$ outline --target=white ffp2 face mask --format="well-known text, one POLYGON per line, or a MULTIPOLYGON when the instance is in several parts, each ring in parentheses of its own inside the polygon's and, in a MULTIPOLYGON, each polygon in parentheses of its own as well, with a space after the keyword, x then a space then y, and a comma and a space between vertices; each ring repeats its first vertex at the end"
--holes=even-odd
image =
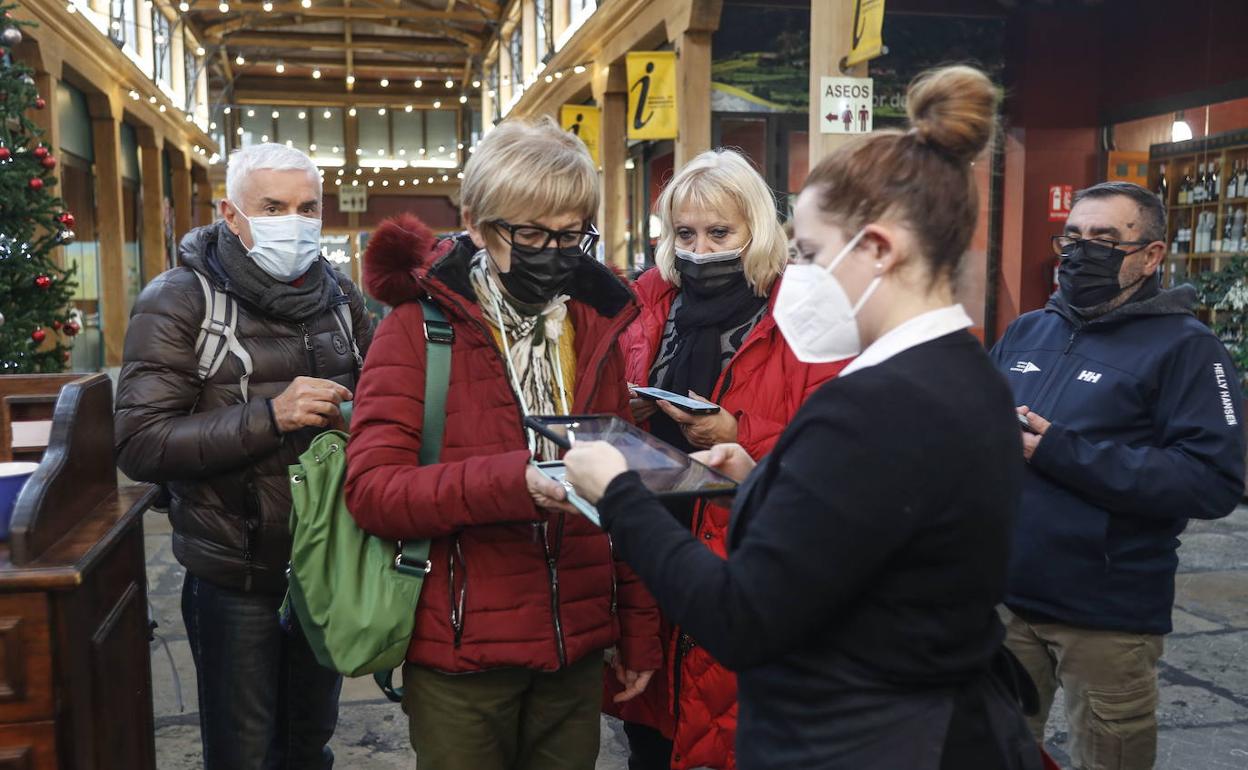
POLYGON ((800 361, 811 364, 832 362, 858 355, 862 350, 856 315, 878 287, 883 276, 875 276, 857 303, 851 303, 842 286, 832 272, 856 246, 864 234, 861 230, 846 245, 826 268, 813 264, 790 265, 785 270, 774 310, 774 317, 786 342, 800 361))
POLYGON ((321 220, 298 215, 246 217, 236 205, 234 210, 249 223, 254 246, 248 251, 248 255, 259 267, 276 280, 286 283, 293 281, 304 275, 320 254, 321 220))

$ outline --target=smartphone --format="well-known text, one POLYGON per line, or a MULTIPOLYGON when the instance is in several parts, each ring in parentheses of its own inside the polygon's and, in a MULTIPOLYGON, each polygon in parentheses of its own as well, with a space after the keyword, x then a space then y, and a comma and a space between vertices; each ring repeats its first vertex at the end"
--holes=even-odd
POLYGON ((1021 428, 1024 432, 1035 435, 1039 435, 1037 431, 1031 426, 1026 415, 1016 413, 1016 416, 1019 422, 1021 428))
POLYGON ((670 403, 686 413, 697 415, 706 415, 719 413, 720 409, 718 405, 703 402, 662 389, 649 387, 633 387, 632 389, 639 397, 655 401, 662 400, 670 403))
POLYGON ((546 461, 533 463, 541 473, 562 485, 565 489, 568 502, 578 509, 582 515, 596 525, 601 527, 601 520, 596 508, 579 496, 571 485, 566 479, 566 469, 562 461, 546 461))

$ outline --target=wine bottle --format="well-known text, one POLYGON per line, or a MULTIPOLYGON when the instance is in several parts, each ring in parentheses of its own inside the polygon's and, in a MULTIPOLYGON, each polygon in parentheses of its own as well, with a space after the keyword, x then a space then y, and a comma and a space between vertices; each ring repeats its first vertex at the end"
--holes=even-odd
POLYGON ((1180 179, 1177 197, 1177 201, 1178 205, 1186 205, 1190 204, 1190 192, 1191 168, 1185 169, 1183 177, 1180 179))
POLYGON ((1164 206, 1169 204, 1169 190, 1166 172, 1166 165, 1162 163, 1159 170, 1159 179, 1155 191, 1164 206))
POLYGON ((1212 163, 1209 164, 1209 176, 1208 195, 1207 200, 1214 202, 1218 201, 1221 193, 1220 184, 1220 164, 1212 163))
POLYGON ((1240 197, 1248 197, 1248 159, 1240 163, 1240 170, 1238 176, 1238 192, 1240 197))
POLYGON ((1234 161, 1232 165, 1231 169, 1228 175, 1226 194, 1226 200, 1231 201, 1238 197, 1238 172, 1239 170, 1238 161, 1234 161))

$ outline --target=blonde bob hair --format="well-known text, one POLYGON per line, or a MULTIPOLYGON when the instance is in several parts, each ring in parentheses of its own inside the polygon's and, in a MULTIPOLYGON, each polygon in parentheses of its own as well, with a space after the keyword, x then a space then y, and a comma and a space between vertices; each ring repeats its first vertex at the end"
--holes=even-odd
POLYGON ((515 223, 530 222, 535 218, 568 212, 580 214, 585 221, 595 218, 599 203, 598 173, 590 154, 581 140, 560 128, 548 115, 533 120, 508 119, 485 135, 465 166, 461 189, 461 209, 479 229, 485 223, 503 220, 515 223))
POLYGON ((680 286, 680 277, 675 264, 675 217, 678 210, 690 205, 741 222, 748 232, 749 241, 741 255, 745 276, 757 296, 766 296, 788 260, 788 240, 778 219, 773 194, 762 177, 740 153, 731 149, 720 148, 701 153, 682 168, 666 185, 656 205, 656 214, 661 222, 661 234, 656 248, 655 261, 664 279, 674 285, 680 286))

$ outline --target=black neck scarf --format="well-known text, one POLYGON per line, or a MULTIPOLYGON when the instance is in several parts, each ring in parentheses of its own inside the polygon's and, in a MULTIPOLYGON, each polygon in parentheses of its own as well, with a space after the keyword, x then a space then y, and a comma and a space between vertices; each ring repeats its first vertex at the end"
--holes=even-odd
POLYGON ((216 247, 218 261, 228 280, 228 290, 249 304, 269 315, 289 322, 302 323, 325 312, 336 294, 327 263, 318 257, 305 274, 299 287, 278 281, 256 265, 237 236, 226 227, 222 221, 219 225, 216 247))

